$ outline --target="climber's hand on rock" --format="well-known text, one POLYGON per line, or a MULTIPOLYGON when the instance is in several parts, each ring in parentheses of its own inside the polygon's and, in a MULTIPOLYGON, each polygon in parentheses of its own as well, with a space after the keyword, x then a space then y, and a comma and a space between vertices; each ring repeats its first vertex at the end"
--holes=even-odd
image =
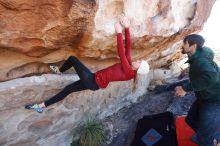
POLYGON ((180 96, 181 97, 185 96, 187 92, 185 92, 183 88, 181 87, 183 86, 177 86, 175 89, 175 96, 180 96))
POLYGON ((128 28, 130 25, 128 18, 124 15, 120 15, 119 18, 119 20, 122 26, 126 28, 128 28))
POLYGON ((116 23, 115 24, 115 29, 117 33, 122 33, 122 27, 120 23, 118 22, 116 23))

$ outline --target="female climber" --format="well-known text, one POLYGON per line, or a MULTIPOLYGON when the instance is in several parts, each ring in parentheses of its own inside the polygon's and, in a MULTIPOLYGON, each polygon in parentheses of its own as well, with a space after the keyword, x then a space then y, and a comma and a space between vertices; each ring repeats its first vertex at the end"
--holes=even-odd
POLYGON ((115 25, 115 29, 117 33, 117 44, 118 54, 120 58, 120 63, 118 63, 104 69, 100 70, 95 73, 93 73, 76 58, 77 57, 71 56, 69 57, 62 66, 63 67, 59 68, 56 66, 50 66, 51 69, 56 73, 61 73, 73 67, 78 75, 80 79, 77 81, 71 84, 66 86, 63 90, 51 98, 50 99, 40 103, 29 104, 24 107, 27 109, 34 110, 40 113, 44 111, 47 107, 57 102, 62 100, 68 95, 71 93, 88 89, 93 90, 97 90, 100 88, 106 88, 109 83, 109 82, 116 81, 126 81, 135 78, 138 69, 142 66, 146 68, 146 66, 149 67, 147 63, 146 62, 142 60, 143 61, 136 60, 138 61, 131 62, 131 45, 129 27, 130 25, 128 19, 124 16, 119 17, 119 21, 115 25), (123 46, 123 45, 122 26, 125 27, 125 50, 123 46))

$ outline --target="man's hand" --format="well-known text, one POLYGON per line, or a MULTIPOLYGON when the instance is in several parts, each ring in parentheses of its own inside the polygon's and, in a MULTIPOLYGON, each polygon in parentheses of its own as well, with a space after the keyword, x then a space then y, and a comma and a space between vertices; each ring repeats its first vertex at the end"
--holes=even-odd
POLYGON ((217 141, 217 139, 214 139, 213 142, 214 146, 220 146, 220 142, 217 141))
POLYGON ((128 28, 130 25, 128 18, 123 15, 120 15, 119 18, 119 20, 122 26, 126 28, 128 28))
POLYGON ((115 29, 117 33, 122 33, 122 27, 120 23, 118 22, 116 23, 115 24, 115 29))
POLYGON ((181 87, 183 86, 177 86, 175 89, 175 95, 178 96, 182 97, 186 95, 187 91, 186 93, 183 88, 181 87))

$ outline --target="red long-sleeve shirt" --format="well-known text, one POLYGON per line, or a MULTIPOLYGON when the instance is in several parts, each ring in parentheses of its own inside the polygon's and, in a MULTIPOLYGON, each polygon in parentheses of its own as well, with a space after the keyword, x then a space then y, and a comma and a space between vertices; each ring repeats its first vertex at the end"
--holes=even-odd
POLYGON ((109 83, 109 82, 116 81, 125 81, 134 78, 136 71, 133 70, 131 66, 131 45, 129 28, 126 28, 125 31, 125 48, 124 50, 123 42, 123 38, 122 33, 118 33, 117 36, 117 42, 118 54, 120 58, 120 63, 115 64, 107 68, 101 70, 95 73, 95 78, 97 85, 101 88, 106 88, 109 83))

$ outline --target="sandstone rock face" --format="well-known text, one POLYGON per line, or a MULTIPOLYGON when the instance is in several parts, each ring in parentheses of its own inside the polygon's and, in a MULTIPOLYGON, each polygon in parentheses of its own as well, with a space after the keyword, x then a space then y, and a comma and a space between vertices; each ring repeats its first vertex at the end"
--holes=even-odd
POLYGON ((114 24, 117 20, 119 14, 123 13, 130 19, 133 44, 133 59, 147 58, 153 67, 159 67, 165 65, 172 56, 165 58, 160 56, 160 52, 169 47, 176 42, 182 39, 184 35, 200 30, 208 17, 215 0, 203 1, 205 0, 166 0, 168 1, 160 0, 140 0, 136 1, 132 0, 95 0, 65 0, 61 1, 57 0, 6 0, 0 0, 0 52, 0 81, 8 80, 28 75, 45 73, 49 72, 48 64, 61 62, 71 55, 77 56, 93 70, 102 68, 118 61, 116 46, 116 41, 114 28, 114 24), (163 61, 154 61, 160 58, 163 58, 163 61))

